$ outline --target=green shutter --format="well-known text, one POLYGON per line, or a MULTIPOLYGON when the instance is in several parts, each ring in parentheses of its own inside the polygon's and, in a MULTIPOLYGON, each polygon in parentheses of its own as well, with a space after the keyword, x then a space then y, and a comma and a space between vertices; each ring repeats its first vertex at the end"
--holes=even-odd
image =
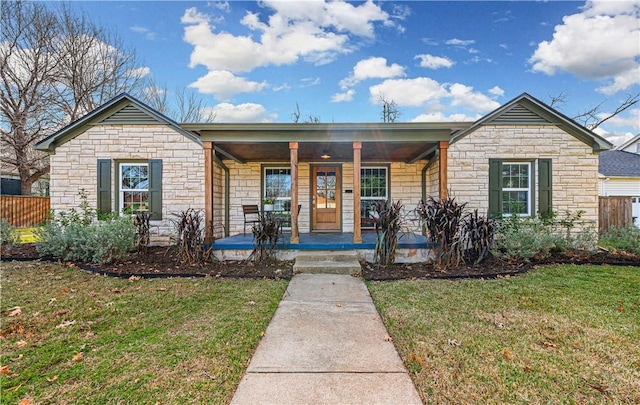
POLYGON ((541 217, 546 217, 551 215, 553 209, 552 206, 552 163, 551 159, 539 159, 538 162, 539 187, 538 198, 538 210, 541 217))
POLYGON ((151 159, 148 161, 149 169, 149 198, 150 202, 149 205, 152 220, 157 220, 162 219, 162 160, 158 159, 151 159))
POLYGON ((97 207, 98 213, 108 214, 112 211, 111 204, 111 159, 98 159, 97 164, 97 207))
POLYGON ((496 218, 501 216, 502 196, 502 160, 496 159, 489 159, 489 209, 488 216, 491 218, 496 218))

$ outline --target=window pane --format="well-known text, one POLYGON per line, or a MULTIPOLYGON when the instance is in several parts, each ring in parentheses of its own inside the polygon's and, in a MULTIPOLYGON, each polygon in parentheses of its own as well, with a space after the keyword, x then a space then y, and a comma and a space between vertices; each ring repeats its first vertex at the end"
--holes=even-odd
POLYGON ((502 210, 504 214, 517 214, 528 213, 529 209, 528 204, 528 191, 504 191, 502 197, 503 197, 502 206, 502 210))

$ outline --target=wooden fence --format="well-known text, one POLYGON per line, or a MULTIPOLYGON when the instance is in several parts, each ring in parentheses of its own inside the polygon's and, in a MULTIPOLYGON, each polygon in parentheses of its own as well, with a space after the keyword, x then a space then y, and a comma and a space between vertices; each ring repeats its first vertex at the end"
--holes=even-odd
POLYGON ((31 227, 40 225, 47 219, 50 208, 50 197, 14 196, 2 195, 0 198, 0 217, 6 219, 11 226, 20 227, 31 227))
POLYGON ((620 227, 625 227, 630 225, 633 223, 632 212, 632 197, 617 197, 599 197, 599 231, 601 234, 609 230, 611 226, 620 227))

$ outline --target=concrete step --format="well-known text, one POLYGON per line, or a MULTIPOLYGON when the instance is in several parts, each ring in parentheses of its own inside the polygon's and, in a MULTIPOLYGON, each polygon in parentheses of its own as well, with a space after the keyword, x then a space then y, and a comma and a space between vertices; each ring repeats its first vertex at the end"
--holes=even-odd
POLYGON ((356 251, 314 251, 312 252, 297 252, 296 259, 293 268, 294 273, 330 274, 361 275, 361 268, 356 251))

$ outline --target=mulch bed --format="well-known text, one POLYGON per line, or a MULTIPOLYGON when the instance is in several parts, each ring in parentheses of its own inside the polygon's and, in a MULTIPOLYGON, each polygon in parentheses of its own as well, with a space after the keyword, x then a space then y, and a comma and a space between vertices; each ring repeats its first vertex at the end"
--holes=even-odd
MULTIPOLYGON (((267 279, 291 278, 293 274, 293 261, 283 261, 265 264, 247 263, 240 261, 210 262, 202 266, 179 263, 172 257, 172 251, 165 247, 151 247, 145 253, 135 254, 130 258, 113 264, 105 265, 73 263, 79 267, 92 272, 119 277, 211 277, 267 279)), ((527 271, 533 267, 540 265, 567 263, 576 264, 606 264, 640 266, 640 256, 623 253, 600 252, 594 255, 574 254, 557 254, 542 260, 535 260, 528 263, 510 263, 491 256, 477 266, 461 265, 453 268, 441 269, 431 264, 422 263, 408 264, 395 264, 390 267, 381 267, 371 263, 362 263, 362 273, 364 278, 370 280, 388 280, 438 278, 452 279, 459 278, 498 277, 516 275, 527 271)), ((2 261, 18 260, 22 261, 39 259, 34 244, 16 245, 11 251, 2 253, 2 261)))

